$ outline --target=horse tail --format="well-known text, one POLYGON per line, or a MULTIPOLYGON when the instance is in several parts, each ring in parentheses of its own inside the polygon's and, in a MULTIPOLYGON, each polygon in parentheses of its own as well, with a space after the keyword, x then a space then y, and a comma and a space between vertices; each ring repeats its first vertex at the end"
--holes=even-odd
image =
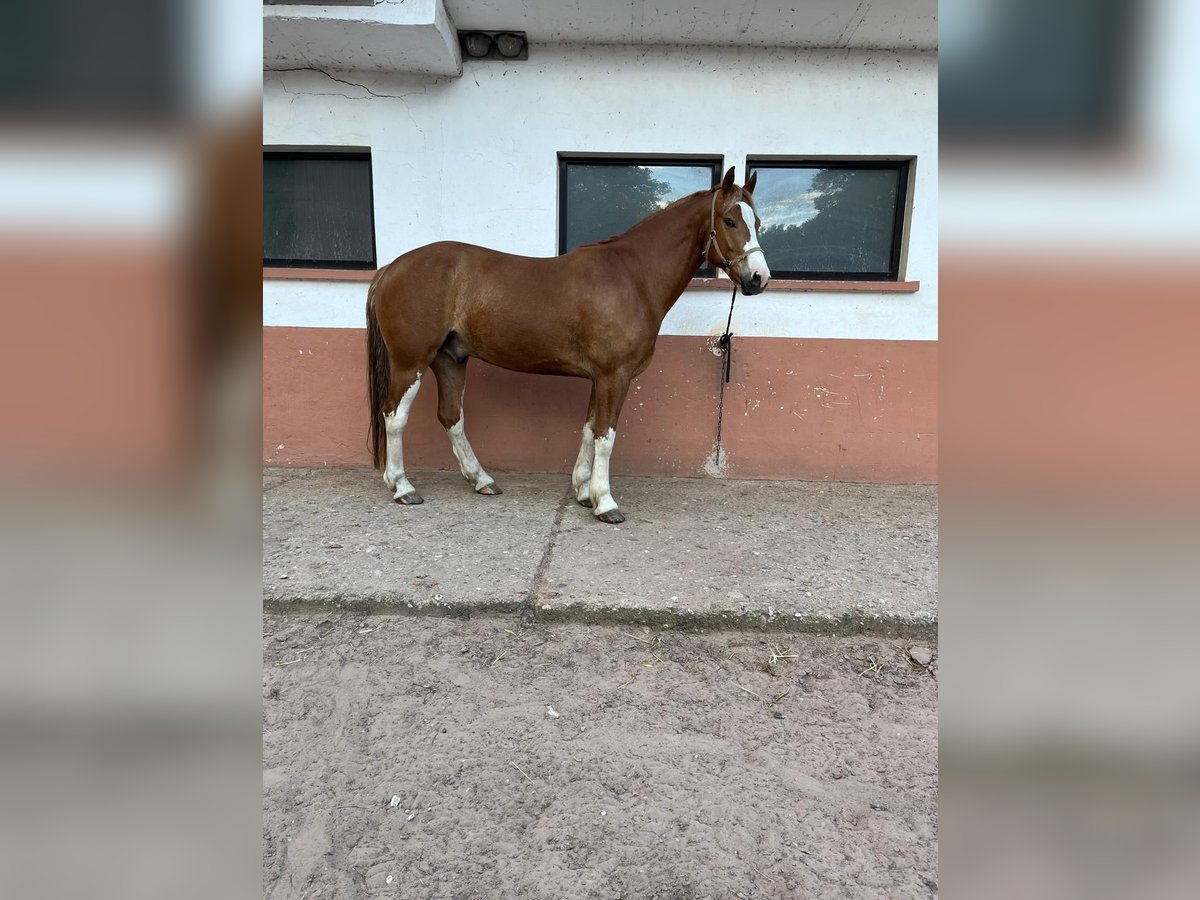
POLYGON ((368 290, 366 311, 370 418, 369 445, 375 469, 383 469, 386 449, 383 432, 383 407, 389 394, 391 375, 391 366, 388 351, 379 327, 375 301, 375 292, 383 267, 372 280, 368 290))

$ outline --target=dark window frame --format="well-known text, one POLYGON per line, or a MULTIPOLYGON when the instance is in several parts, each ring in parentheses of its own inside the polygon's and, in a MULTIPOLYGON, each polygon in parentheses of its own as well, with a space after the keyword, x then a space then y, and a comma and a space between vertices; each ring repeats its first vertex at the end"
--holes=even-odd
POLYGON ((905 223, 908 215, 909 183, 915 159, 830 159, 815 157, 777 158, 762 158, 748 157, 745 165, 746 179, 754 171, 761 169, 863 169, 894 170, 898 172, 896 207, 893 219, 893 230, 888 272, 836 271, 822 272, 772 269, 772 277, 781 280, 812 281, 862 281, 901 282, 902 257, 905 240, 905 223))
POLYGON ((308 149, 264 148, 263 153, 264 164, 270 158, 291 160, 300 159, 319 159, 367 162, 370 230, 370 251, 371 257, 369 262, 357 261, 278 258, 263 257, 263 268, 304 268, 361 271, 371 271, 378 268, 378 258, 374 201, 373 161, 370 149, 360 150, 338 149, 334 150, 308 149))
MULTIPOLYGON (((567 169, 571 165, 652 166, 674 166, 694 168, 709 166, 712 175, 710 187, 716 187, 720 182, 723 174, 724 156, 715 154, 665 154, 598 156, 560 152, 557 157, 558 169, 558 205, 557 255, 565 253, 567 221, 567 169)), ((715 277, 714 267, 706 261, 698 270, 694 277, 705 278, 715 277)))

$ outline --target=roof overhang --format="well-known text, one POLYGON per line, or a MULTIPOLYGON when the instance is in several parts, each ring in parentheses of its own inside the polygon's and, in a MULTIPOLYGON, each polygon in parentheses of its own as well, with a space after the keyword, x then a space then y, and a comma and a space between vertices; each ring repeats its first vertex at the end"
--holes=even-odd
POLYGON ((451 19, 459 30, 487 30, 508 29, 525 32, 531 44, 565 43, 596 44, 732 46, 832 49, 936 50, 938 0, 792 0, 778 5, 752 0, 564 0, 444 0, 451 19))
POLYGON ((266 69, 310 68, 460 76, 463 62, 455 30, 524 31, 536 57, 536 44, 658 45, 921 51, 937 49, 937 0, 791 0, 792 5, 759 4, 756 0, 611 0, 595 3, 575 0, 354 0, 333 5, 264 3, 264 65, 266 69))
POLYGON ((401 72, 435 75, 461 75, 462 61, 455 29, 441 0, 407 0, 402 3, 386 2, 349 5, 319 6, 303 4, 264 4, 264 68, 271 70, 299 68, 401 72))

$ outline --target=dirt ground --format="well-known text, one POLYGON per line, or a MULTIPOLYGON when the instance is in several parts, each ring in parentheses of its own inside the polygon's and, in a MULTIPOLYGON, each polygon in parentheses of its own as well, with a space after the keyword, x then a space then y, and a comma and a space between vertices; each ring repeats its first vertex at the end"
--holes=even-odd
POLYGON ((576 625, 522 626, 516 617, 440 618, 316 614, 266 616, 264 624, 264 896, 271 898, 670 898, 928 898, 937 894, 937 647, 894 639, 741 632, 678 633, 669 630, 576 625))

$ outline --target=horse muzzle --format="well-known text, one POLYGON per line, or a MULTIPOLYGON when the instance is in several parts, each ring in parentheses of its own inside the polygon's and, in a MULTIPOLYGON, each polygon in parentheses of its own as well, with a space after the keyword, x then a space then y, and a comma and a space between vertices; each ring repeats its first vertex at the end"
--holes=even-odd
POLYGON ((770 271, 764 266, 752 266, 746 268, 739 278, 740 287, 743 294, 749 296, 761 293, 765 290, 770 280, 770 271))
POLYGON ((765 257, 760 247, 755 246, 747 248, 746 252, 732 261, 727 270, 730 277, 736 279, 744 295, 756 295, 765 290, 771 278, 771 274, 766 262, 765 257))

